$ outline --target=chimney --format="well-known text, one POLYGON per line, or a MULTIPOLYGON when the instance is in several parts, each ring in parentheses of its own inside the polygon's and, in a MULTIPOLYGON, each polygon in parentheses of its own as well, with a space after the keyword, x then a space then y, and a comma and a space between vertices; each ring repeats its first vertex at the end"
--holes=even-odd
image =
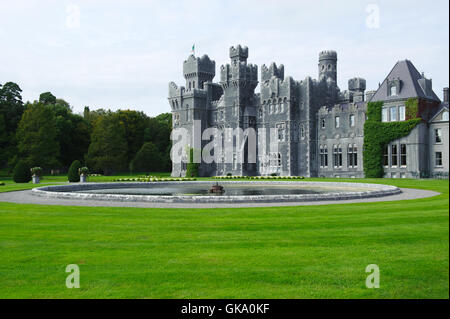
POLYGON ((443 100, 445 101, 442 101, 448 103, 449 101, 449 88, 447 87, 446 86, 443 90, 443 100))

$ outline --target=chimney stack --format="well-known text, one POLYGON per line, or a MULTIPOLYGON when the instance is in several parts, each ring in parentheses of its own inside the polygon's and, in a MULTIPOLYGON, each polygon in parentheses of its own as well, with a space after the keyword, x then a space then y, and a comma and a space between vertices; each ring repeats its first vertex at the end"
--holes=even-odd
POLYGON ((447 102, 448 104, 449 100, 449 88, 447 87, 446 86, 443 90, 443 96, 444 102, 447 102))

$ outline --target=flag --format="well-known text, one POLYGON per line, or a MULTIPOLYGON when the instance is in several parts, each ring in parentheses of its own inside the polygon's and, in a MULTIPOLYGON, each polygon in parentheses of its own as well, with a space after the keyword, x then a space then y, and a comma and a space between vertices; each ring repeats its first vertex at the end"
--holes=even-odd
POLYGON ((193 44, 191 51, 192 54, 195 55, 195 44, 193 44))

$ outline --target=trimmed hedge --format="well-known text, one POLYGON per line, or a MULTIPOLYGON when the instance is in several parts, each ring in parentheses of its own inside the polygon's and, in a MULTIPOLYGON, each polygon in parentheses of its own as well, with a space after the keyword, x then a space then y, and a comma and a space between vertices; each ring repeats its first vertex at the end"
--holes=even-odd
POLYGON ((76 160, 74 161, 73 161, 69 169, 68 174, 68 181, 71 182, 80 182, 80 179, 79 170, 82 166, 80 161, 76 160))
POLYGON ((25 162, 21 160, 16 165, 13 172, 13 179, 15 183, 26 183, 30 182, 32 178, 31 173, 31 172, 28 166, 25 162))
POLYGON ((186 177, 190 178, 193 177, 198 177, 198 173, 199 163, 194 163, 194 150, 195 149, 191 148, 189 150, 189 161, 187 164, 186 177))
POLYGON ((417 99, 409 99, 406 104, 406 114, 409 119, 403 122, 382 122, 382 110, 383 102, 368 102, 367 111, 368 118, 364 125, 364 148, 363 152, 364 172, 366 178, 380 178, 384 176, 383 161, 383 148, 392 141, 408 135, 421 121, 417 116, 418 103, 417 99))

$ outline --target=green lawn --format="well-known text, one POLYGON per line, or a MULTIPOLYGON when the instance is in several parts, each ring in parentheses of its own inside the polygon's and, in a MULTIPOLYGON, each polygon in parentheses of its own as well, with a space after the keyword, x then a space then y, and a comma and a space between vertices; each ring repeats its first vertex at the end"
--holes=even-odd
MULTIPOLYGON (((427 180, 345 180, 341 181, 372 182, 439 191, 443 194, 432 198, 398 202, 269 208, 215 209, 153 209, 43 206, 0 203, 0 298, 449 298, 449 181, 427 180), (81 272, 81 289, 67 289, 65 285, 67 264, 79 264, 81 272), (381 268, 380 289, 366 289, 365 284, 367 264, 376 264, 381 268)), ((0 192, 19 188, 3 178, 7 185, 0 187, 0 192)), ((49 183, 65 182, 64 178, 43 179, 49 183)), ((106 181, 107 176, 96 181, 106 181)), ((33 184, 20 185, 27 188, 33 184)))

